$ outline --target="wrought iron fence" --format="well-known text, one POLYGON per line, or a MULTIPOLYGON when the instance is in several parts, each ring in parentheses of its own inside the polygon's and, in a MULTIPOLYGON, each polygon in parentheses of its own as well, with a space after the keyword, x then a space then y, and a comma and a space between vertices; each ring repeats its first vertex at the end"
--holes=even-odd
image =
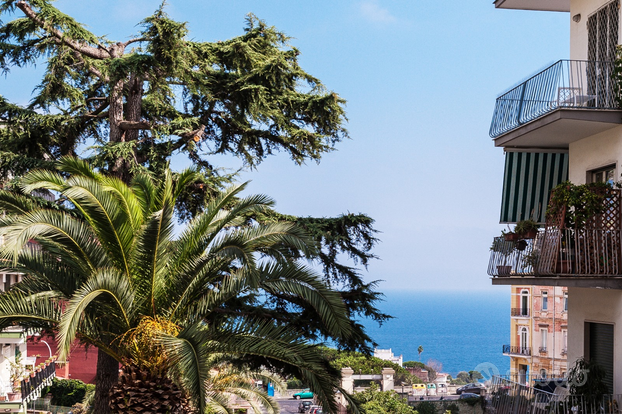
POLYGON ((56 375, 55 362, 51 362, 41 370, 37 372, 28 379, 28 381, 24 380, 21 381, 21 388, 22 400, 25 404, 40 397, 40 393, 45 386, 50 385, 52 380, 56 375))
POLYGON ((503 237, 495 237, 492 245, 490 249, 491 253, 488 269, 488 274, 492 276, 529 275, 534 275, 534 267, 537 263, 537 249, 535 249, 538 237, 537 235, 536 239, 532 239, 513 241, 508 241, 503 237))
POLYGON ((516 128, 521 125, 534 120, 550 112, 560 108, 618 109, 615 97, 616 86, 613 75, 614 62, 565 60, 560 60, 497 98, 490 131, 490 136, 495 138, 516 128))
POLYGON ((510 354, 527 356, 531 356, 531 348, 529 347, 515 346, 507 345, 503 345, 503 354, 510 354))
POLYGON ((619 414, 620 410, 619 404, 622 400, 620 395, 605 395, 601 398, 595 399, 590 399, 580 395, 569 395, 567 388, 557 387, 553 393, 531 387, 499 377, 493 377, 489 392, 489 413, 500 414, 619 414))
POLYGON ((516 317, 529 317, 529 309, 527 308, 511 308, 511 316, 516 317))
POLYGON ((494 239, 487 273, 492 276, 563 275, 592 276, 618 276, 622 274, 622 229, 560 229, 553 227, 549 227, 545 230, 540 231, 536 239, 523 241, 526 245, 521 249, 517 248, 517 242, 505 241, 502 236, 494 239))

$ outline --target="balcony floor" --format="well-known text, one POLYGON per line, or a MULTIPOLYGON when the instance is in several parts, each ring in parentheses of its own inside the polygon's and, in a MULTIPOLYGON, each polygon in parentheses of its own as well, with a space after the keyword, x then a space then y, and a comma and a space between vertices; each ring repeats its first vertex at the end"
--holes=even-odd
POLYGON ((549 286, 572 287, 592 288, 613 289, 622 289, 622 276, 591 276, 587 277, 583 276, 562 275, 558 276, 497 276, 491 278, 493 285, 530 285, 549 286))
POLYGON ((535 120, 525 124, 494 139, 495 147, 524 148, 568 149, 569 143, 597 134, 622 124, 622 110, 584 109, 576 109, 561 108, 553 111, 535 120))
POLYGON ((531 10, 547 11, 570 12, 570 0, 550 0, 546 1, 536 0, 495 0, 494 4, 496 8, 508 9, 531 10))

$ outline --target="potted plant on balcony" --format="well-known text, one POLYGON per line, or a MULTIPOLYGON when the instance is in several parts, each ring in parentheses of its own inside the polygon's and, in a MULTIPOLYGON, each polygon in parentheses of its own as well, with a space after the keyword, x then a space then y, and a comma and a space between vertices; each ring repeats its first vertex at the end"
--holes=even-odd
POLYGON ((14 387, 11 392, 7 392, 7 395, 8 401, 14 402, 17 401, 21 401, 22 397, 21 391, 21 387, 14 387))
POLYGON ((502 259, 501 263, 497 264, 497 275, 510 275, 512 268, 512 266, 508 264, 508 259, 511 254, 515 248, 515 243, 508 241, 504 237, 506 233, 502 232, 501 237, 495 237, 492 244, 490 248, 491 251, 497 253, 502 259))
POLYGON ((535 272, 537 269, 540 256, 540 250, 535 249, 530 252, 522 256, 522 267, 523 271, 527 271, 531 269, 531 272, 535 272))
MULTIPOLYGON (((573 273, 574 269, 572 265, 575 259, 575 246, 578 240, 584 239, 588 246, 593 244, 587 239, 591 239, 595 236, 582 230, 587 227, 592 228, 604 225, 618 224, 604 217, 601 223, 596 224, 593 218, 604 213, 613 207, 607 200, 613 193, 614 185, 608 183, 592 183, 577 185, 568 182, 564 182, 553 189, 546 214, 548 223, 558 230, 557 240, 552 241, 558 245, 555 261, 555 272, 563 274, 573 273)), ((593 260, 592 256, 596 254, 596 250, 583 250, 582 260, 593 260)), ((619 187, 619 183, 614 186, 619 187)))
POLYGON ((549 204, 546 213, 547 219, 553 220, 563 213, 564 217, 563 228, 570 228, 579 229, 584 227, 587 220, 604 211, 605 205, 603 202, 613 189, 612 185, 608 183, 592 183, 577 185, 567 182, 563 182, 552 190, 549 204))
POLYGON ((502 231, 502 237, 503 237, 505 241, 512 242, 517 241, 519 238, 517 234, 513 231, 509 230, 507 232, 503 230, 502 231))
POLYGON ((514 231, 520 239, 533 239, 536 237, 539 227, 538 223, 530 219, 518 221, 515 227, 514 231))

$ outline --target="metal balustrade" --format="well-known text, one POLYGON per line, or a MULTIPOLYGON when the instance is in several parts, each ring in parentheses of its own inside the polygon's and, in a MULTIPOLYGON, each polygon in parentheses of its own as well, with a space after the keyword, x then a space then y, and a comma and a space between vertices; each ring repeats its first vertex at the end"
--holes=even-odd
POLYGON ((531 356, 531 348, 529 347, 515 346, 507 345, 503 345, 503 354, 514 355, 531 356))
POLYGON ((563 380, 552 385, 558 385, 553 393, 541 390, 496 376, 491 379, 488 395, 488 404, 492 408, 491 412, 498 414, 620 414, 620 396, 609 394, 597 399, 590 399, 582 395, 570 395, 567 389, 562 386, 563 380))
POLYGON ((603 109, 619 109, 615 98, 617 86, 613 76, 614 72, 614 62, 566 60, 560 60, 525 81, 497 98, 489 135, 495 138, 515 129, 524 124, 532 121, 560 108, 603 109))
POLYGON ((566 229, 562 230, 553 227, 540 231, 536 239, 523 241, 527 244, 521 250, 517 248, 516 242, 506 242, 502 236, 494 239, 490 258, 488 269, 488 274, 495 277, 522 276, 553 276, 560 275, 590 277, 597 277, 618 276, 622 275, 622 229, 566 229))
POLYGON ((529 309, 525 308, 511 308, 511 316, 514 317, 529 317, 530 311, 529 313, 529 309))
POLYGON ((40 393, 45 386, 50 385, 52 380, 56 375, 55 362, 52 362, 29 378, 28 381, 24 380, 21 381, 21 391, 23 403, 27 403, 40 397, 40 393))

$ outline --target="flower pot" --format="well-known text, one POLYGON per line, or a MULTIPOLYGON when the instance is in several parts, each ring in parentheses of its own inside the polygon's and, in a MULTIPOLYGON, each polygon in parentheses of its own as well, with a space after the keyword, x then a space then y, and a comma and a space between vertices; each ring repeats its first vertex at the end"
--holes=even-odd
POLYGON ((505 241, 515 241, 519 239, 519 236, 515 233, 511 232, 509 233, 505 233, 504 236, 505 241))
POLYGON ((21 401, 22 397, 21 392, 19 393, 13 392, 9 392, 8 394, 7 392, 8 400, 9 401, 21 401))
POLYGON ((521 239, 535 239, 538 233, 537 229, 533 229, 519 235, 521 239))
POLYGON ((6 401, 6 398, 8 397, 4 396, 0 396, 0 401, 6 401))
POLYGON ((511 266, 503 265, 505 266, 498 265, 497 267, 497 271, 498 275, 507 275, 511 274, 512 268, 511 266))

